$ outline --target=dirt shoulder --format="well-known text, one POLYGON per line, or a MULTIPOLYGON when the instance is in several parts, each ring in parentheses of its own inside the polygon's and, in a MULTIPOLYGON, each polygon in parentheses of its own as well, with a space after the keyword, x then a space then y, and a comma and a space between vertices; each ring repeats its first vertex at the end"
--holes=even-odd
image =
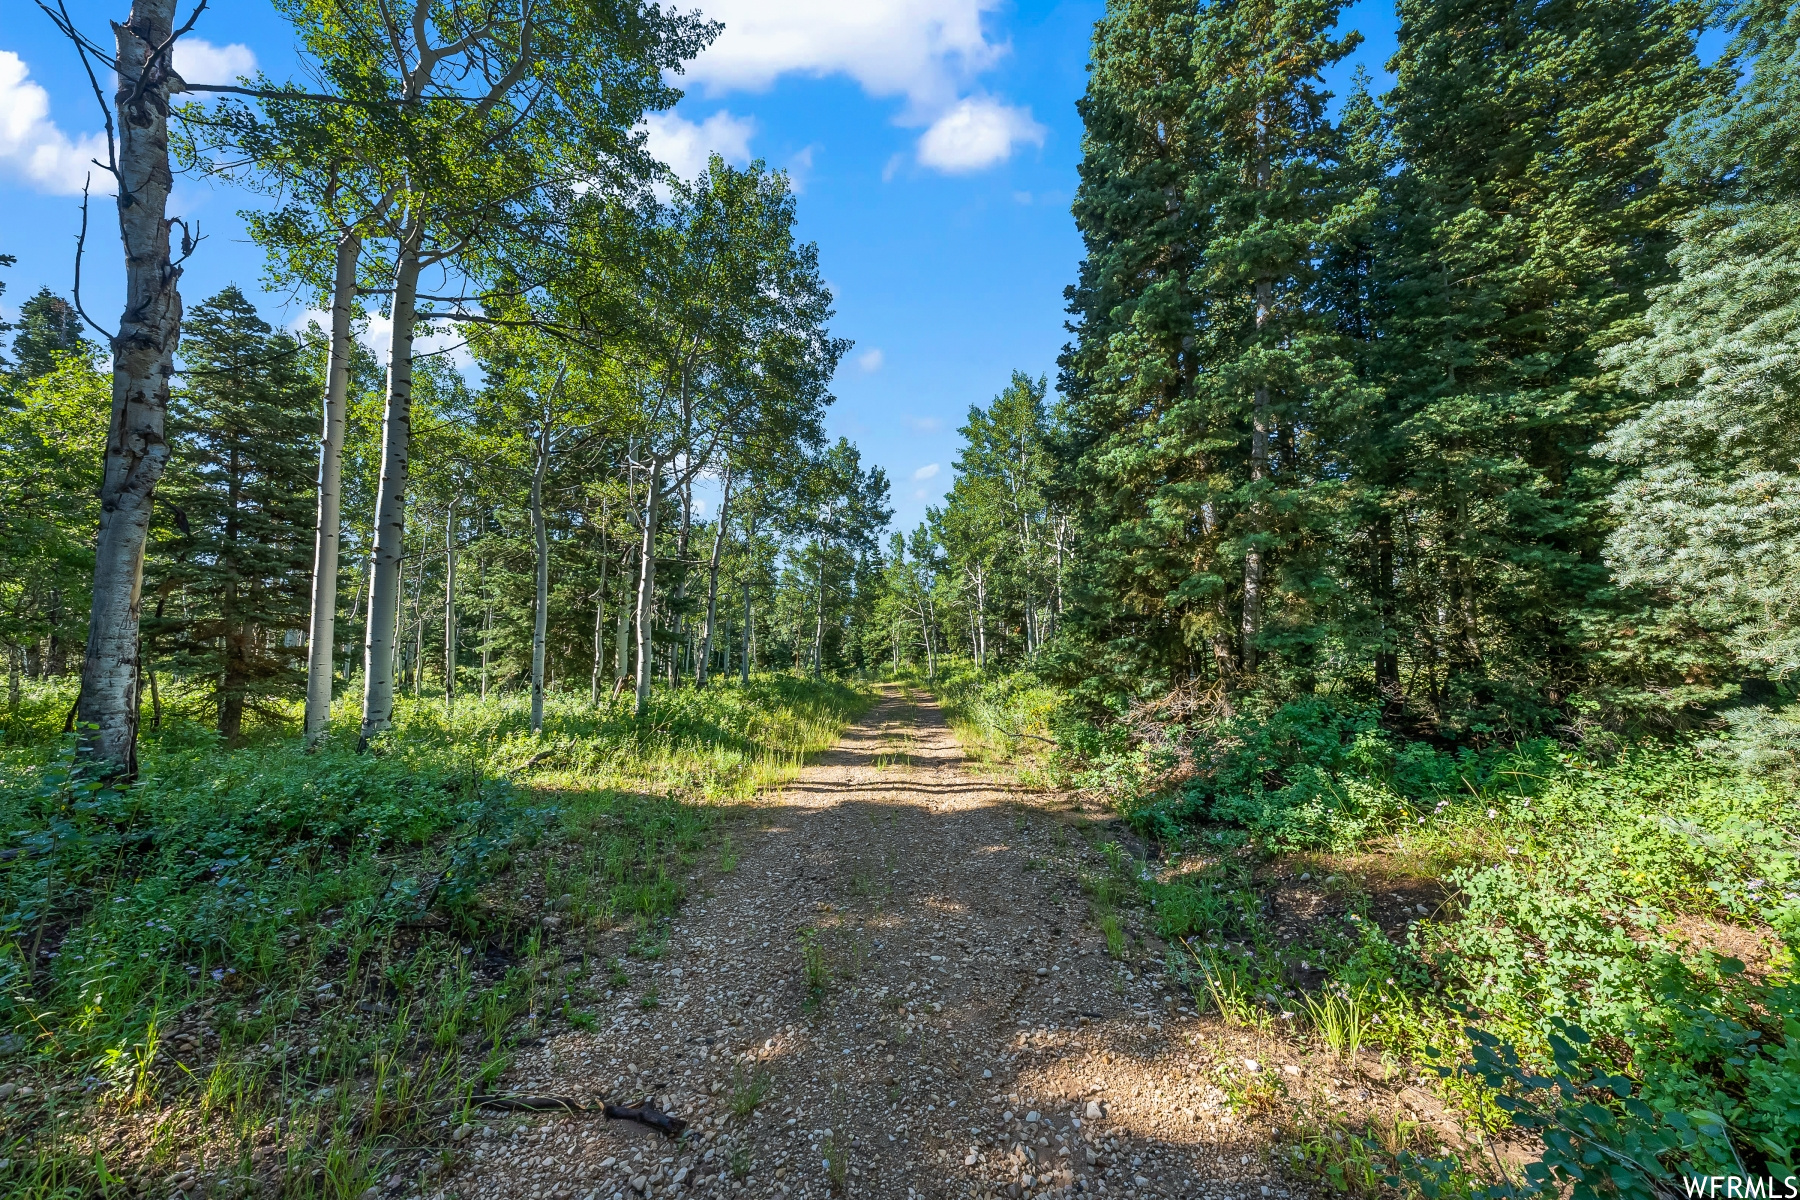
POLYGON ((734 829, 731 870, 718 872, 676 919, 664 955, 614 992, 596 1029, 559 1034, 522 1053, 503 1082, 507 1090, 628 1101, 649 1095, 692 1126, 679 1141, 594 1115, 493 1118, 478 1128, 433 1192, 446 1196, 555 1198, 657 1195, 948 1197, 1099 1195, 1285 1197, 1302 1193, 1264 1160, 1265 1139, 1234 1117, 1214 1068, 1237 1052, 1191 1016, 1158 977, 1110 960, 1070 870, 1068 825, 1032 796, 974 775, 931 699, 891 687, 837 747, 734 829))

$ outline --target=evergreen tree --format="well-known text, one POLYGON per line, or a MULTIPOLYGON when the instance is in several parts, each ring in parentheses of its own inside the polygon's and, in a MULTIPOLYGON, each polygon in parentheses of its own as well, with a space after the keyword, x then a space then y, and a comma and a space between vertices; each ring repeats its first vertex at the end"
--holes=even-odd
POLYGON ((200 682, 216 707, 218 729, 227 739, 240 736, 245 712, 298 693, 305 652, 302 636, 308 612, 307 578, 312 544, 316 380, 310 377, 303 346, 290 335, 274 332, 233 285, 192 310, 183 330, 183 383, 171 407, 172 465, 158 491, 155 565, 146 590, 153 596, 145 623, 157 664, 200 682))
POLYGON ((14 387, 21 387, 55 369, 60 359, 71 354, 92 354, 92 347, 82 333, 80 318, 70 301, 53 293, 47 286, 22 303, 12 346, 13 366, 11 371, 14 387))
POLYGON ((1378 258, 1390 312, 1378 333, 1387 403, 1382 422, 1400 433, 1379 471, 1403 520, 1396 572, 1408 655, 1427 705, 1455 731, 1537 726, 1579 688, 1594 682, 1595 651, 1618 636, 1622 611, 1601 561, 1611 470, 1592 447, 1626 412, 1630 400, 1599 356, 1643 310, 1648 289, 1666 277, 1675 221, 1693 202, 1692 191, 1664 180, 1653 153, 1674 120, 1702 99, 1711 83, 1695 59, 1693 40, 1705 10, 1684 0, 1566 0, 1530 5, 1498 0, 1403 0, 1397 87, 1385 98, 1399 167, 1390 190, 1391 236, 1378 258))
MULTIPOLYGON (((1672 174, 1718 197, 1679 225, 1678 279, 1656 292, 1641 335, 1607 355, 1628 385, 1652 401, 1644 411, 1613 432, 1604 450, 1636 471, 1611 496, 1618 523, 1606 552, 1619 581, 1655 590, 1657 601, 1649 614, 1668 642, 1695 643, 1694 630, 1723 635, 1742 669, 1788 677, 1800 667, 1800 291, 1800 10, 1747 3, 1733 57, 1749 67, 1740 88, 1686 120, 1662 155, 1672 174)), ((1718 678, 1716 660, 1712 674, 1690 673, 1696 683, 1718 678)))
POLYGON ((1326 117, 1320 71, 1346 54, 1355 39, 1331 36, 1341 6, 1333 0, 1220 0, 1197 8, 1154 0, 1118 0, 1097 27, 1092 78, 1080 108, 1086 123, 1082 184, 1074 210, 1088 250, 1079 284, 1069 292, 1079 339, 1065 357, 1063 387, 1070 406, 1071 503, 1081 507, 1087 549, 1076 620, 1133 675, 1208 672, 1233 682, 1255 671, 1284 597, 1303 597, 1311 575, 1295 554, 1305 541, 1304 488, 1320 477, 1318 433, 1358 391, 1315 297, 1316 265, 1343 199, 1336 178, 1337 136, 1326 117))

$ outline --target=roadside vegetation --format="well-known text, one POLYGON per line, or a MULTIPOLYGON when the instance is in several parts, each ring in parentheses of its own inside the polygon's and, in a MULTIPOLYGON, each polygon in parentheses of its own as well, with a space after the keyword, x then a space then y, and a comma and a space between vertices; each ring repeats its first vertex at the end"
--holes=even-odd
POLYGON ((1201 698, 1176 695, 1094 722, 1028 671, 990 678, 950 668, 937 685, 961 737, 1000 769, 1101 800, 1123 818, 1129 837, 1095 833, 1098 866, 1083 879, 1096 918, 1117 955, 1133 953, 1123 923, 1148 933, 1193 1006, 1234 1026, 1342 1061, 1392 1092, 1420 1083, 1445 1104, 1461 1128, 1437 1137, 1414 1120, 1323 1120, 1269 1079, 1235 1079, 1239 1105, 1274 1112, 1298 1167, 1351 1192, 1463 1195, 1603 1172, 1619 1194, 1648 1195, 1677 1174, 1790 1174, 1800 1137, 1800 989, 1793 974, 1800 935, 1800 820, 1790 718, 1781 708, 1734 707, 1688 737, 1632 740, 1595 735, 1579 746, 1547 738, 1458 750, 1398 736, 1381 726, 1379 709, 1320 696, 1226 718, 1201 698))
POLYGON ((126 1196, 155 1185, 234 1195, 259 1182, 281 1196, 358 1197, 376 1181, 430 1177, 455 1146, 473 1096, 501 1089, 515 1048, 563 1027, 590 1028, 639 961, 660 955, 665 926, 716 843, 729 806, 787 778, 867 704, 866 694, 834 682, 766 676, 656 694, 645 718, 633 717, 630 698, 600 708, 552 695, 541 736, 530 733, 530 703, 518 694, 457 703, 403 700, 395 726, 367 754, 354 753, 356 711, 343 705, 334 736, 312 754, 294 734, 268 724, 229 746, 205 723, 173 712, 143 739, 139 782, 110 788, 77 763, 59 729, 71 699, 66 687, 27 687, 0 752, 0 1053, 0 1181, 12 1196, 126 1196))

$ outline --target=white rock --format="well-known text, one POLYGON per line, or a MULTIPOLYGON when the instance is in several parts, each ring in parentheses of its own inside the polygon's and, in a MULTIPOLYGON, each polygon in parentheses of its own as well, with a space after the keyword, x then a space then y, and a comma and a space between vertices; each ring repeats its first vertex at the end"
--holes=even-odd
POLYGON ((1259 1073, 1261 1069, 1260 1065, 1256 1060, 1247 1058, 1242 1061, 1247 1072, 1254 1073, 1259 1073))
POLYGON ((1036 1110, 1031 1110, 1026 1115, 1025 1120, 1027 1124, 1037 1124, 1041 1118, 1041 1114, 1036 1110))
POLYGON ((1086 1104, 1085 1115, 1086 1119, 1092 1121, 1097 1121, 1103 1119, 1104 1114, 1100 1103, 1096 1100, 1091 1100, 1086 1104))

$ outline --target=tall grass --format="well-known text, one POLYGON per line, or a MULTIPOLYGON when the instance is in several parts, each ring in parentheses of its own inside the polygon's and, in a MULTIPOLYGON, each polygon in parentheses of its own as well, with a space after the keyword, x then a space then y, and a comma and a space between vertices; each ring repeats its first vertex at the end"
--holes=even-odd
POLYGON ((139 782, 115 789, 85 774, 59 733, 67 689, 34 688, 9 720, 0 758, 0 1088, 0 1189, 11 1195, 103 1195, 196 1170, 222 1188, 254 1174, 286 1195, 359 1195, 372 1181, 371 1139, 402 1147, 433 1141, 447 1115, 504 1076, 516 1041, 561 1023, 592 1025, 590 1006, 631 977, 615 964, 608 976, 596 938, 623 929, 640 957, 660 954, 664 927, 725 804, 778 783, 833 740, 868 697, 838 683, 771 677, 655 695, 647 716, 552 696, 542 734, 529 731, 528 705, 519 697, 401 702, 394 726, 365 755, 354 752, 355 712, 340 704, 331 739, 310 754, 281 720, 266 721, 243 745, 225 746, 174 694, 161 728, 144 737, 139 782))

